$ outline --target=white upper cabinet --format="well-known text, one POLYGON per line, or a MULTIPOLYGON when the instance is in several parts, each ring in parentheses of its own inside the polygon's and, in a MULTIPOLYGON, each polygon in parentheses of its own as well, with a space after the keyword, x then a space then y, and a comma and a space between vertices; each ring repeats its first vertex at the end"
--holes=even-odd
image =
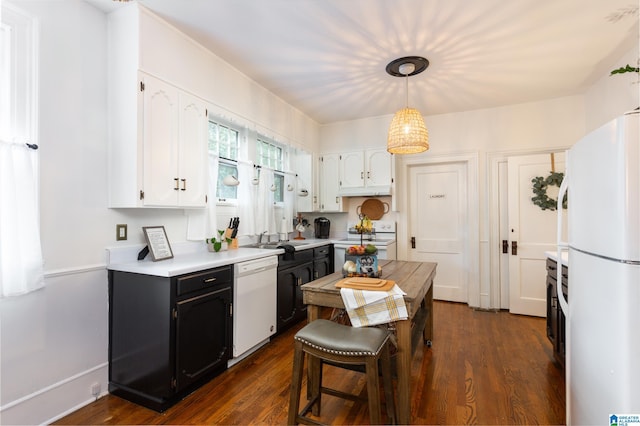
POLYGON ((339 193, 340 185, 340 154, 324 154, 319 158, 320 192, 320 211, 327 212, 339 212, 343 211, 342 197, 339 193))
POLYGON ((315 158, 313 154, 299 150, 296 154, 295 168, 297 192, 296 197, 297 203, 296 207, 298 212, 313 212, 319 210, 319 203, 317 179, 317 174, 318 168, 315 163, 315 158))
POLYGON ((385 149, 374 149, 362 151, 346 152, 341 154, 339 170, 340 180, 339 195, 344 196, 390 195, 393 181, 392 166, 392 156, 385 149))
POLYGON ((143 85, 144 110, 143 117, 143 150, 144 154, 143 173, 143 206, 170 207, 202 207, 206 205, 207 163, 207 129, 206 108, 203 101, 159 80, 146 76, 142 79, 143 85))
POLYGON ((109 180, 109 207, 205 207, 208 179, 206 105, 204 101, 160 79, 140 70, 140 52, 154 46, 145 46, 143 40, 150 40, 152 35, 141 36, 142 31, 140 10, 136 7, 125 7, 109 15, 109 156, 108 160, 109 180))

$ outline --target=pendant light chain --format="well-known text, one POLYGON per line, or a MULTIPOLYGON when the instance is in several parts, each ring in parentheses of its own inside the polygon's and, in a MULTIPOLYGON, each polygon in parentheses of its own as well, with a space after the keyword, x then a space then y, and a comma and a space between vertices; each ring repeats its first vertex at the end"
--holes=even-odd
POLYGON ((409 99, 408 88, 408 80, 409 74, 407 74, 405 75, 406 87, 406 106, 408 109, 409 105, 408 100, 409 99))

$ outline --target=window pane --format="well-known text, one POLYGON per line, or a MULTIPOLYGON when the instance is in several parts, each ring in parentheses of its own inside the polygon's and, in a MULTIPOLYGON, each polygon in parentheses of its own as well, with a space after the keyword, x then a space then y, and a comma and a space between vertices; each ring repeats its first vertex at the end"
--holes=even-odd
POLYGON ((219 159, 216 194, 219 199, 233 200, 237 199, 237 187, 230 187, 223 184, 224 178, 229 175, 238 176, 237 165, 239 131, 211 121, 209 123, 209 144, 208 142, 209 151, 217 155, 219 159))
POLYGON ((274 183, 276 187, 276 191, 274 193, 274 201, 279 202, 284 202, 284 176, 280 174, 274 174, 274 183))

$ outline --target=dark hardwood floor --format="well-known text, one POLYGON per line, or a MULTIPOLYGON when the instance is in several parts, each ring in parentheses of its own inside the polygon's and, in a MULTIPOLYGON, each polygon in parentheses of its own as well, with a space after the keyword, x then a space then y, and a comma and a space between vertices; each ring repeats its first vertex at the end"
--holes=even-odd
MULTIPOLYGON (((504 312, 476 311, 462 304, 435 301, 434 306, 434 339, 432 348, 418 347, 412 365, 412 424, 479 424, 483 425, 542 424, 565 424, 565 386, 563 370, 554 363, 551 345, 546 336, 545 319, 514 315, 504 312)), ((59 420, 56 424, 223 424, 244 425, 253 424, 276 425, 286 424, 292 361, 292 337, 301 325, 272 340, 258 352, 225 372, 165 412, 158 413, 110 395, 102 398, 59 420)), ((323 401, 321 422, 334 424, 368 424, 367 405, 326 396, 323 401)), ((329 386, 364 394, 367 386, 361 374, 325 366, 324 382, 329 386)))

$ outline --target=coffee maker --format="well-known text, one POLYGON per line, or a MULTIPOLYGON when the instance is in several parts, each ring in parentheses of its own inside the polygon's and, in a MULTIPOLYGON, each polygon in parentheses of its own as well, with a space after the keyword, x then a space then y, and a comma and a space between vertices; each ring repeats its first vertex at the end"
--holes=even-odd
POLYGON ((324 239, 328 239, 330 234, 330 220, 324 217, 319 217, 314 220, 315 230, 315 238, 324 239))

